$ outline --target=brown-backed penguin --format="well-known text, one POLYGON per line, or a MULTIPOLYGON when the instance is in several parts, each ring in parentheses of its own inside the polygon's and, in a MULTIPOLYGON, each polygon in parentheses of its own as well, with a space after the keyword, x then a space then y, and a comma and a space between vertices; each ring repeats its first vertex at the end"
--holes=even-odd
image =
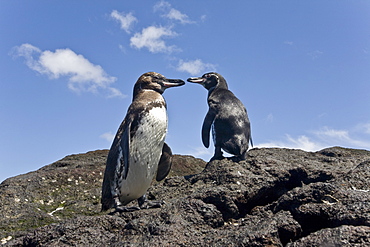
POLYGON ((176 79, 168 79, 159 73, 149 72, 140 76, 134 86, 132 103, 129 107, 126 115, 118 130, 108 154, 102 187, 102 210, 107 210, 114 207, 118 211, 131 211, 143 208, 155 207, 159 207, 164 203, 161 201, 151 202, 146 199, 146 193, 154 177, 159 181, 165 178, 171 169, 172 153, 168 145, 164 142, 167 130, 167 118, 166 103, 162 95, 166 88, 180 86, 185 84, 184 80, 176 79), (139 207, 125 207, 128 203, 137 199, 139 207))
POLYGON ((202 140, 205 147, 209 148, 209 135, 211 128, 215 147, 215 153, 211 160, 224 158, 223 157, 221 149, 231 154, 235 155, 235 160, 242 160, 246 159, 249 141, 251 141, 252 146, 253 146, 251 138, 250 123, 246 109, 240 100, 229 90, 225 79, 220 74, 213 72, 205 74, 201 77, 188 78, 186 81, 200 84, 208 90, 208 101, 209 109, 204 120, 202 128, 202 140))

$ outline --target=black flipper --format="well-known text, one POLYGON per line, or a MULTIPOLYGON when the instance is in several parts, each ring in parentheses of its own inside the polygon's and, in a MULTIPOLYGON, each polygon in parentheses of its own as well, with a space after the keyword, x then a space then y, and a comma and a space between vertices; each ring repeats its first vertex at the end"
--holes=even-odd
POLYGON ((167 176, 170 171, 172 164, 172 152, 169 146, 165 143, 164 144, 162 150, 162 154, 159 162, 158 167, 156 178, 157 181, 161 181, 162 180, 167 176))
POLYGON ((115 178, 117 176, 117 172, 120 172, 118 168, 120 166, 119 162, 124 162, 123 159, 118 162, 118 155, 120 151, 121 147, 122 137, 123 134, 126 129, 127 123, 126 118, 121 124, 117 132, 109 152, 107 159, 106 168, 104 173, 104 177, 102 187, 102 196, 101 200, 102 206, 102 212, 116 206, 116 197, 118 196, 115 191, 116 191, 117 185, 115 178))
POLYGON ((216 115, 215 112, 210 109, 209 109, 203 123, 202 130, 202 141, 205 147, 208 148, 210 144, 210 133, 211 127, 216 115))
POLYGON ((126 179, 127 177, 128 172, 129 168, 129 163, 130 145, 130 138, 131 126, 131 122, 132 121, 128 122, 127 126, 123 134, 123 139, 122 139, 120 147, 122 148, 123 158, 123 164, 124 168, 123 175, 122 174, 123 179, 126 179))

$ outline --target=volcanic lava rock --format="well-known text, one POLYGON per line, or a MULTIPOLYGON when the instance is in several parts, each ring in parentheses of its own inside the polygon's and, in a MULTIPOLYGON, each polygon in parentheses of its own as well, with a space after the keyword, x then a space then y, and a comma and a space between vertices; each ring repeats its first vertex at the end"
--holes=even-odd
POLYGON ((0 186, 1 226, 0 231, 2 242, 10 246, 271 246, 370 246, 370 151, 334 147, 315 152, 287 149, 251 149, 247 160, 236 163, 229 159, 217 160, 208 163, 190 156, 175 155, 174 160, 174 167, 170 176, 160 183, 154 183, 149 190, 149 199, 165 200, 166 204, 160 208, 123 213, 100 212, 100 191, 107 150, 97 151, 67 157, 37 171, 5 180, 0 186))

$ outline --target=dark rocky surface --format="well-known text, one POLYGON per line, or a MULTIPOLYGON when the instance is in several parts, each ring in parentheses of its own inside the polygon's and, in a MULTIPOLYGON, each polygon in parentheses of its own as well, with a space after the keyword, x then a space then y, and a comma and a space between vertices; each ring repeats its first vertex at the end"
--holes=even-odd
POLYGON ((14 246, 370 246, 370 151, 334 147, 317 152, 305 152, 300 150, 282 149, 251 149, 247 160, 237 163, 227 159, 208 163, 190 156, 176 155, 170 176, 160 183, 154 183, 149 192, 149 199, 165 200, 166 204, 161 208, 124 213, 100 212, 100 191, 107 150, 97 151, 76 155, 72 155, 34 172, 7 179, 0 186, 0 198, 1 216, 0 238, 5 245, 14 246))

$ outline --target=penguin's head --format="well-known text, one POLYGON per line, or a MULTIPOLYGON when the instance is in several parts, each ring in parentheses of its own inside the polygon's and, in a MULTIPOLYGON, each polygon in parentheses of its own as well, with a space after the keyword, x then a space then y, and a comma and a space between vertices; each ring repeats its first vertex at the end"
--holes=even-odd
POLYGON ((158 73, 154 72, 147 72, 140 76, 136 83, 134 87, 134 95, 136 95, 139 91, 143 89, 152 90, 162 94, 167 88, 181 86, 185 84, 184 80, 178 79, 169 79, 158 73))
POLYGON ((187 79, 188 82, 197 83, 203 86, 208 90, 210 90, 216 88, 223 88, 227 89, 228 88, 227 85, 226 80, 219 74, 215 72, 210 72, 205 74, 201 77, 192 77, 187 79))

